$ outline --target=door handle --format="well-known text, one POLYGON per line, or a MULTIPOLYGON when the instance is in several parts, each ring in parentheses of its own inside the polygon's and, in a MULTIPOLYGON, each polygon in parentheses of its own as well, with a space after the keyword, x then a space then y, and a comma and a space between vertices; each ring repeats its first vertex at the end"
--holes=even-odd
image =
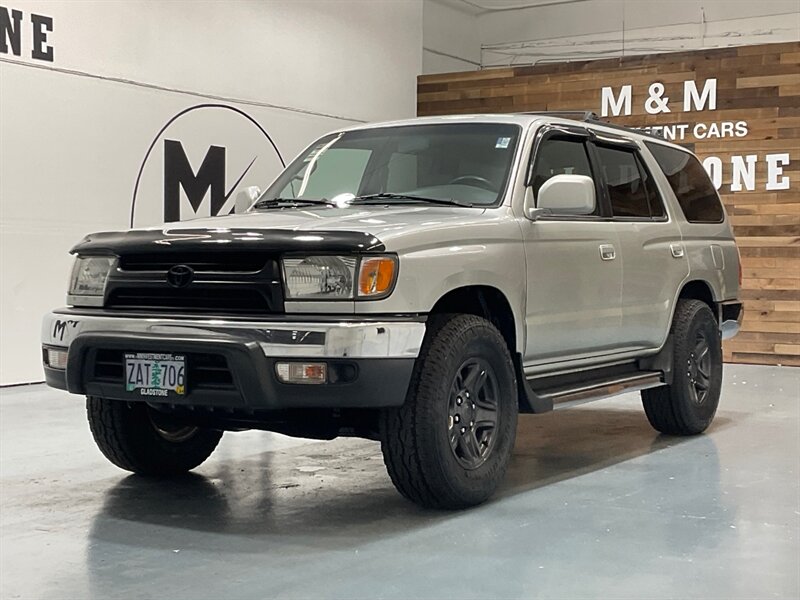
POLYGON ((674 258, 682 258, 684 255, 684 247, 680 244, 670 244, 670 249, 671 253, 674 258))
POLYGON ((610 244, 601 244, 599 248, 601 259, 605 261, 610 261, 616 259, 616 252, 614 246, 610 244))

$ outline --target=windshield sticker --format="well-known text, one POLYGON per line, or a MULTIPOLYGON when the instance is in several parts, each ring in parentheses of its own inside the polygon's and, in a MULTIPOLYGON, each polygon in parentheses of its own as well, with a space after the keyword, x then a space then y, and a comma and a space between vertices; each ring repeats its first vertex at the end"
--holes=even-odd
POLYGON ((510 137, 499 137, 496 143, 495 148, 500 148, 504 149, 508 147, 510 143, 511 139, 510 137))

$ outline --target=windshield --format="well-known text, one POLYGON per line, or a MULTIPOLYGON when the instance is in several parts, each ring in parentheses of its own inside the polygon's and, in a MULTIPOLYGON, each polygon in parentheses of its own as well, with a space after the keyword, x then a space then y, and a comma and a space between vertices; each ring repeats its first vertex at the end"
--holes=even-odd
POLYGON ((390 194, 396 197, 383 197, 380 201, 424 201, 426 197, 433 200, 452 201, 472 205, 488 206, 499 202, 505 190, 520 131, 518 125, 495 123, 457 123, 377 128, 332 134, 317 141, 291 164, 260 198, 343 200, 377 194, 390 194), (417 198, 401 198, 404 193, 417 198))

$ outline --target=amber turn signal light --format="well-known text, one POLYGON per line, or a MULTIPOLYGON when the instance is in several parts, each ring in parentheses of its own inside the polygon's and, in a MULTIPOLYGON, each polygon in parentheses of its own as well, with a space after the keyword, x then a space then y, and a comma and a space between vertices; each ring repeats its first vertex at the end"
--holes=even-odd
POLYGON ((384 295, 390 292, 392 286, 395 278, 397 267, 397 262, 395 257, 383 256, 381 257, 365 258, 361 260, 359 271, 359 278, 358 295, 361 297, 371 297, 384 295))

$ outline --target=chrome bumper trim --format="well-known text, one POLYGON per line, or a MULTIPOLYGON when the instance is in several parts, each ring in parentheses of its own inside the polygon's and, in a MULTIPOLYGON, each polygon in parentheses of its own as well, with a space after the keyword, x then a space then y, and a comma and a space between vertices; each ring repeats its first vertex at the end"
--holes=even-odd
POLYGON ((115 334, 124 339, 125 334, 162 336, 166 339, 173 336, 186 340, 191 338, 224 340, 231 338, 257 343, 266 357, 284 357, 288 356, 338 358, 414 358, 418 356, 425 332, 425 323, 416 321, 360 321, 355 318, 322 322, 233 321, 224 319, 140 317, 72 315, 68 313, 50 312, 43 317, 40 343, 44 345, 68 348, 79 335, 94 333, 115 334))

